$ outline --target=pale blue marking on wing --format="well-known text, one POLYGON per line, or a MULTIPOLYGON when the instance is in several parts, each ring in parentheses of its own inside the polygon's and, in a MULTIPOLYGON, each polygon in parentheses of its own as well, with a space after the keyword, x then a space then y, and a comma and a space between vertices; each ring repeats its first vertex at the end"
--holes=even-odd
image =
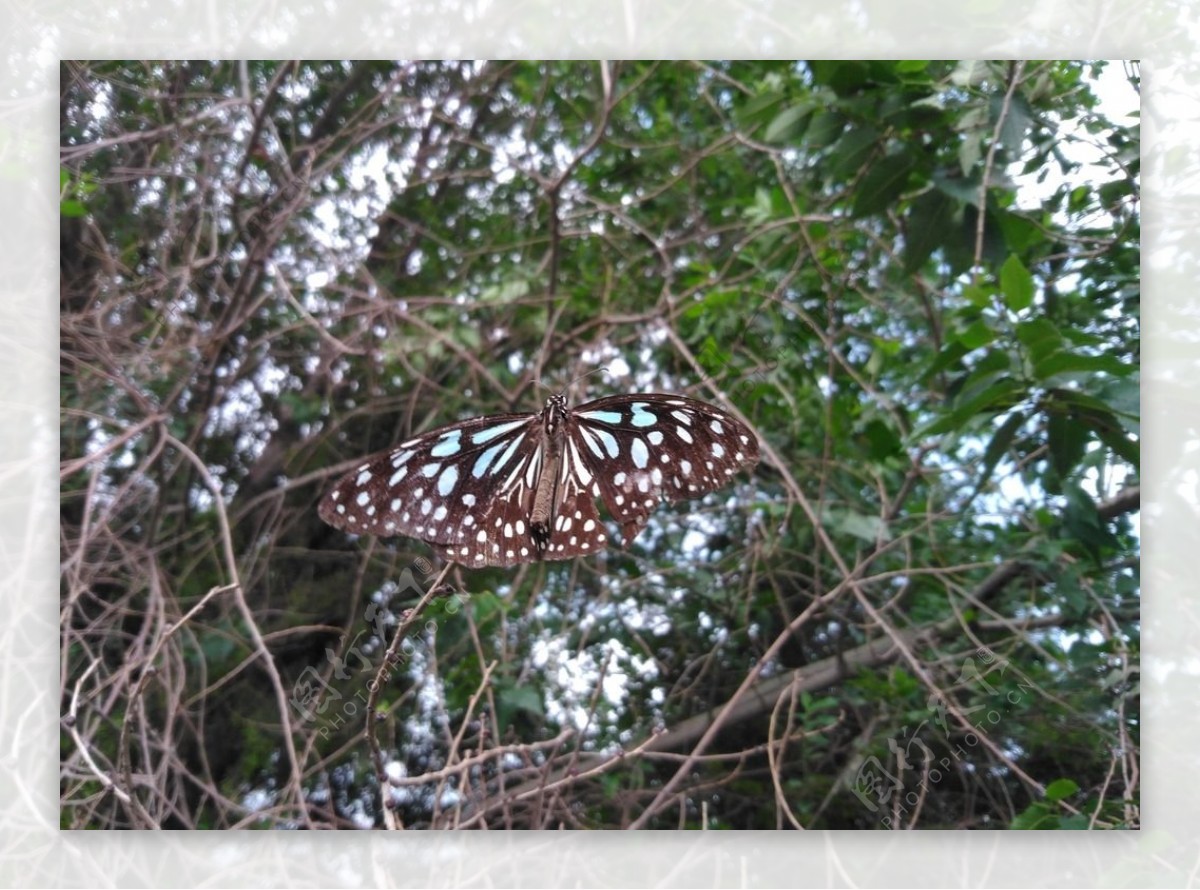
POLYGON ((645 442, 639 438, 633 438, 630 449, 632 458, 635 464, 639 468, 644 468, 647 466, 649 454, 645 442))
POLYGON ((458 479, 458 470, 452 463, 443 470, 438 479, 437 487, 440 495, 444 497, 448 496, 453 489, 458 479))
POLYGON ((585 426, 579 424, 576 428, 579 432, 588 448, 597 458, 603 458, 604 454, 595 438, 596 434, 585 426))
POLYGON ((620 412, 608 411, 595 411, 577 412, 576 416, 591 420, 597 421, 612 425, 619 425, 622 420, 622 415, 620 412))
POLYGON ((632 414, 630 423, 636 427, 644 427, 653 426, 657 421, 657 416, 645 410, 649 403, 643 402, 637 402, 632 404, 631 408, 632 414))
POLYGON ((507 443, 501 442, 482 452, 475 462, 472 469, 472 475, 476 478, 482 478, 487 471, 489 466, 502 449, 504 449, 507 443))
POLYGON ((458 452, 461 448, 461 430, 458 429, 447 432, 441 436, 439 441, 430 451, 431 456, 438 457, 448 457, 458 452))
POLYGON ((606 450, 611 458, 616 458, 619 453, 619 447, 616 439, 612 434, 602 430, 593 430, 592 432, 599 438, 604 445, 606 450))
POLYGON ((527 423, 527 419, 519 419, 521 420, 511 421, 486 428, 475 433, 470 437, 473 444, 482 444, 513 430, 527 423))
POLYGON ((519 436, 515 437, 505 452, 491 469, 491 473, 499 473, 501 469, 512 457, 518 447, 525 437, 524 431, 519 436))

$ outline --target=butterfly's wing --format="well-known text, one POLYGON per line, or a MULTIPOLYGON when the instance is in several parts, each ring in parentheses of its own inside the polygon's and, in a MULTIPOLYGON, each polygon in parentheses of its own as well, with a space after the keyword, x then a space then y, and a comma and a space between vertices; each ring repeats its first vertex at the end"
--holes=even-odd
POLYGON ((417 436, 386 452, 370 457, 342 477, 320 503, 319 514, 325 522, 351 533, 386 536, 403 535, 442 545, 460 545, 501 510, 506 517, 528 516, 528 488, 510 484, 504 503, 497 503, 497 483, 510 478, 517 467, 522 482, 542 436, 541 414, 497 414, 454 424, 417 436))
POLYGON ((755 466, 759 457, 759 445, 753 432, 741 422, 712 405, 677 395, 655 393, 609 396, 583 405, 572 412, 567 435, 594 480, 607 510, 620 525, 627 546, 641 531, 659 500, 674 501, 696 498, 726 485, 737 471, 755 466))

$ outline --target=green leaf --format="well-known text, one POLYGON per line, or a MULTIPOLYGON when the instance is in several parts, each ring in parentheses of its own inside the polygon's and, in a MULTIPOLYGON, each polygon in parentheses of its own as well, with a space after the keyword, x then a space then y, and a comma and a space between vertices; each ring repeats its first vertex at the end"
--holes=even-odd
POLYGON ((1096 434, 1112 451, 1136 469, 1140 468, 1140 446, 1138 442, 1124 435, 1120 431, 1106 427, 1096 427, 1096 434))
POLYGON ((530 291, 530 286, 528 281, 522 278, 514 278, 483 288, 480 293, 480 301, 488 303, 511 303, 528 295, 530 291))
POLYGON ((863 434, 868 443, 870 459, 876 462, 883 462, 902 453, 902 443, 899 437, 891 426, 876 418, 870 421, 863 430, 863 434))
POLYGON ((828 526, 834 530, 871 543, 891 540, 891 534, 887 524, 878 516, 865 514, 849 511, 829 510, 828 526))
POLYGON ((1043 244, 1046 237, 1043 229, 1023 215, 1002 210, 995 210, 991 215, 1004 237, 1004 243, 1011 252, 1022 252, 1028 250, 1036 244, 1043 244))
POLYGON ((763 223, 771 220, 776 216, 771 194, 768 190, 760 186, 755 189, 753 201, 746 209, 745 218, 752 223, 763 223))
POLYGON ((980 283, 972 283, 965 286, 962 292, 963 297, 969 301, 972 306, 978 309, 982 309, 991 306, 995 292, 987 283, 980 283))
POLYGON ((982 469, 979 480, 976 484, 975 490, 980 492, 987 483, 1000 458, 1006 453, 1016 434, 1027 418, 1024 412, 1014 411, 1004 421, 993 436, 985 450, 982 462, 982 469))
POLYGON ((1032 303, 1034 292, 1034 283, 1031 275, 1015 254, 1009 256, 1002 267, 1000 273, 1001 290, 1004 295, 1006 304, 1011 311, 1018 312, 1028 308, 1032 303))
MULTIPOLYGON (((803 143, 813 151, 819 151, 824 149, 836 140, 843 131, 846 124, 845 118, 841 113, 834 111, 824 111, 814 114, 803 136, 803 143)), ((833 155, 838 158, 844 158, 842 151, 834 151, 833 155)), ((868 141, 872 146, 875 142, 874 135, 868 141)))
POLYGON ((1031 363, 1035 366, 1041 361, 1063 348, 1063 337, 1053 323, 1043 317, 1018 324, 1016 331, 1018 340, 1025 346, 1029 354, 1031 363))
POLYGON ((1101 372, 1127 377, 1137 372, 1136 367, 1127 364, 1114 357, 1105 355, 1086 355, 1062 350, 1044 356, 1033 363, 1033 373, 1039 380, 1045 380, 1059 374, 1101 372))
POLYGON ((1010 827, 1014 830, 1052 830, 1058 827, 1057 815, 1043 802, 1039 801, 1031 804, 1028 808, 1013 819, 1010 827))
POLYGON ((932 189, 925 192, 913 201, 905 230, 905 268, 911 272, 917 270, 945 240, 954 235, 953 220, 959 203, 940 190, 932 189))
POLYGON ((535 687, 527 685, 505 687, 500 691, 499 700, 506 707, 527 712, 539 716, 544 716, 544 705, 541 695, 535 687))
POLYGON ((1053 467, 1060 477, 1067 478, 1086 453, 1087 444, 1091 437, 1089 429, 1073 416, 1060 413, 1050 413, 1047 426, 1048 442, 1053 467))
POLYGON ((953 367, 959 367, 962 359, 967 353, 966 347, 956 339, 945 345, 935 357, 921 377, 922 382, 927 382, 943 371, 953 367))
POLYGON ((988 74, 986 62, 976 61, 963 61, 957 63, 950 77, 950 82, 959 87, 968 87, 974 85, 988 74))
POLYGON ((1021 384, 1010 377, 1001 377, 948 412, 912 434, 914 439, 955 431, 965 430, 973 419, 980 415, 988 415, 1011 408, 1021 390, 1021 384))
POLYGON ((1051 388, 1046 391, 1049 402, 1058 403, 1071 406, 1072 410, 1091 413, 1106 416, 1114 416, 1113 406, 1111 402, 1100 399, 1090 394, 1071 389, 1059 388, 1051 388))
POLYGON ((1026 136, 1032 127, 1032 120, 1030 110, 1023 96, 1018 93, 1012 96, 1011 100, 999 95, 992 96, 992 118, 996 119, 1003 114, 1000 131, 1000 141, 1012 159, 1020 157, 1026 136))
POLYGON ((1045 800, 1053 802, 1060 801, 1078 792, 1080 787, 1075 781, 1065 778, 1061 778, 1052 782, 1046 787, 1045 794, 1045 800))
POLYGON ((714 337, 708 336, 701 347, 696 351, 697 360, 708 373, 715 373, 729 364, 732 357, 730 353, 722 348, 714 337))
POLYGON ((803 124, 813 110, 812 102, 802 102, 786 109, 777 115, 768 126, 763 136, 763 140, 768 143, 787 142, 794 140, 803 130, 803 124))
POLYGON ((977 204, 979 197, 979 183, 964 176, 953 176, 939 173, 932 176, 931 180, 936 188, 950 197, 960 204, 977 204))
POLYGON ((694 302, 682 311, 682 317, 686 320, 694 320, 711 313, 723 313, 734 307, 739 301, 741 296, 738 291, 727 289, 714 289, 708 291, 703 298, 694 302))
POLYGON ((752 130, 763 123, 770 120, 775 114, 775 110, 784 100, 784 94, 775 88, 752 97, 740 106, 737 112, 737 121, 741 128, 748 130, 752 130))
POLYGON ((859 217, 881 212, 891 206, 907 186, 909 175, 915 168, 914 160, 906 151, 884 157, 876 162, 863 178, 854 197, 852 216, 859 217))
POLYGON ((835 178, 846 179, 854 177, 878 148, 881 135, 876 128, 869 126, 858 126, 847 130, 831 151, 831 170, 835 178))
POLYGON ((979 163, 983 153, 984 132, 978 128, 969 129, 962 134, 958 150, 959 168, 964 176, 969 176, 974 169, 979 163))
POLYGON ((977 320, 956 338, 970 351, 977 349, 994 341, 996 337, 996 333, 993 328, 982 320, 977 320))
POLYGON ((489 589, 472 594, 469 603, 473 617, 476 623, 482 627, 488 626, 492 620, 501 616, 507 611, 507 601, 489 589))
POLYGON ((1115 544, 1114 538, 1100 518, 1095 503, 1090 495, 1075 483, 1069 483, 1064 486, 1066 504, 1063 514, 1063 524, 1069 535, 1081 545, 1093 558, 1098 560, 1102 551, 1115 544))

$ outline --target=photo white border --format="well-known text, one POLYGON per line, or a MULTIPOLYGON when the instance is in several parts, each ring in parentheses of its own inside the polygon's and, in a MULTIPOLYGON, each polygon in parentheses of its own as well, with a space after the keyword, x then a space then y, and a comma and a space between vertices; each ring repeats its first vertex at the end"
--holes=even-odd
POLYGON ((1200 662, 1193 556, 1200 552, 1197 489, 1200 450, 1185 447, 1200 401, 1200 290, 1195 259, 1200 130, 1194 17, 1187 2, 1019 0, 981 2, 870 0, 839 4, 807 0, 552 2, 548 0, 315 4, 217 0, 194 4, 149 4, 125 1, 22 6, 23 20, 8 5, 0 114, 0 282, 0 479, 0 555, 6 610, 0 676, 1 837, 5 884, 36 886, 613 886, 1079 886, 1195 883, 1199 868, 1196 669, 1200 662), (222 58, 515 57, 720 57, 1141 58, 1144 76, 1144 289, 1146 465, 1143 470, 1145 572, 1142 803, 1146 829, 1137 833, 809 833, 509 834, 371 833, 312 834, 59 832, 56 752, 58 748, 57 329, 57 83, 60 58, 222 58))

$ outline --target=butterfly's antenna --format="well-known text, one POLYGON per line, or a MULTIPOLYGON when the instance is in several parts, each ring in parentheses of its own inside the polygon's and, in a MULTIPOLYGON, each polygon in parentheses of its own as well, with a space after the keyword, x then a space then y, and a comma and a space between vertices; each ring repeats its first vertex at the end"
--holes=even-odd
POLYGON ((602 366, 598 368, 595 368, 576 377, 567 384, 568 387, 579 380, 596 373, 605 372, 609 372, 610 370, 608 366, 602 366))

